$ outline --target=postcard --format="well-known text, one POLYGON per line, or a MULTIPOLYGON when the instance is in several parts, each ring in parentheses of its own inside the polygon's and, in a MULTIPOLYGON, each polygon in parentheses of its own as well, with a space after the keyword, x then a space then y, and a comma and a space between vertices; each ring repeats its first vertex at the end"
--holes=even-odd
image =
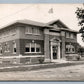
POLYGON ((52 4, 51 3, 47 4, 27 4, 29 3, 23 4, 14 4, 10 3, 12 4, 0 4, 0 81, 84 81, 84 74, 83 76, 84 70, 84 24, 83 26, 84 20, 84 5, 80 3, 81 4, 59 4, 61 3, 57 4, 56 3, 52 4))

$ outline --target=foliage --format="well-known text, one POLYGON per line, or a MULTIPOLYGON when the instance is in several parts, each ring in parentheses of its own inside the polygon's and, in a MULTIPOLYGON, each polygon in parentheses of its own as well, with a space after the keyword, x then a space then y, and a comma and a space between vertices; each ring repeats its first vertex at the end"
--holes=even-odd
POLYGON ((81 20, 79 22, 79 26, 84 26, 83 24, 84 22, 84 9, 82 8, 77 8, 76 12, 75 12, 77 16, 78 20, 81 20))
POLYGON ((78 24, 80 27, 81 25, 81 30, 80 28, 79 33, 82 33, 81 37, 82 35, 83 38, 82 39, 84 42, 84 8, 77 8, 76 12, 75 12, 79 21, 78 24))
POLYGON ((39 57, 38 60, 40 64, 41 62, 41 65, 44 61, 44 57, 39 57))

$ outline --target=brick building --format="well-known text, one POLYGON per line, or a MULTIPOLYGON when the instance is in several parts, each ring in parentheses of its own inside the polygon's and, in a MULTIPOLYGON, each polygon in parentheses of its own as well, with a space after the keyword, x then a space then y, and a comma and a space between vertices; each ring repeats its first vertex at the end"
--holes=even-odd
POLYGON ((43 57, 44 57, 45 61, 51 61, 51 62, 55 61, 59 59, 63 59, 67 57, 66 56, 74 54, 75 56, 77 53, 77 31, 72 30, 67 27, 64 23, 59 20, 53 21, 50 22, 45 24, 43 23, 33 21, 29 20, 17 20, 17 21, 10 24, 0 29, 0 63, 8 62, 13 63, 34 63, 38 62, 38 58, 43 57))

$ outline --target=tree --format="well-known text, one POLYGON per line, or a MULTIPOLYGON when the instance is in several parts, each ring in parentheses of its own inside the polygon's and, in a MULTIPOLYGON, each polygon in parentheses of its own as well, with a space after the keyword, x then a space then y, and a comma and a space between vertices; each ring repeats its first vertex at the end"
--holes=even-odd
POLYGON ((76 12, 75 12, 79 21, 78 24, 80 27, 81 25, 81 30, 80 28, 79 33, 82 33, 81 37, 82 35, 82 39, 84 42, 84 8, 77 8, 76 12))

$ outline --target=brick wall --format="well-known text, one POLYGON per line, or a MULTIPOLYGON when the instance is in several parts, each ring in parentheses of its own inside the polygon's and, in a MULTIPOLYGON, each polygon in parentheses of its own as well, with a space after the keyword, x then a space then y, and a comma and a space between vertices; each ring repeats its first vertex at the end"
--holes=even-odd
POLYGON ((1 43, 2 47, 2 55, 0 56, 15 56, 19 55, 19 40, 15 39, 17 40, 14 40, 8 41, 1 43), (15 41, 16 42, 17 50, 16 54, 13 54, 13 41, 15 41), (6 42, 9 46, 9 52, 5 52, 5 44, 6 42))
MULTIPOLYGON (((19 24, 21 25, 18 25, 17 29, 18 27, 18 33, 20 34, 19 38, 22 39, 28 39, 39 40, 43 40, 44 36, 43 35, 43 29, 39 27, 42 33, 40 35, 30 34, 25 34, 25 28, 30 26, 30 25, 25 25, 19 24)), ((37 26, 32 26, 32 24, 31 27, 35 28, 37 26)))

